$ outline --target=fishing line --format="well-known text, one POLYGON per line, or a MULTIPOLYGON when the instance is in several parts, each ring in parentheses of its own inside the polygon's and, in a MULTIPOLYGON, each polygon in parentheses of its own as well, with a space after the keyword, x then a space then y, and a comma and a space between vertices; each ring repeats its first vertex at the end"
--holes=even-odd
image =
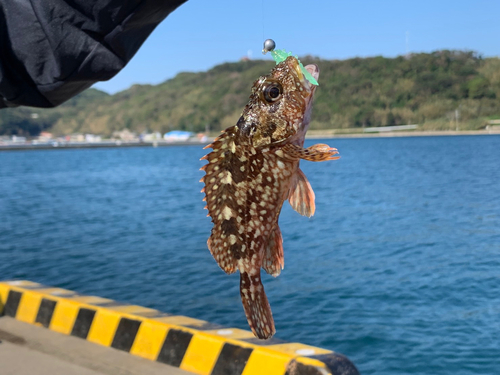
POLYGON ((274 50, 276 46, 274 40, 270 39, 263 40, 265 39, 265 29, 264 8, 264 0, 261 0, 261 9, 262 13, 261 17, 262 25, 262 39, 264 42, 262 53, 265 54, 274 50))
POLYGON ((265 37, 264 28, 264 0, 261 0, 261 15, 262 31, 262 39, 263 41, 265 37))

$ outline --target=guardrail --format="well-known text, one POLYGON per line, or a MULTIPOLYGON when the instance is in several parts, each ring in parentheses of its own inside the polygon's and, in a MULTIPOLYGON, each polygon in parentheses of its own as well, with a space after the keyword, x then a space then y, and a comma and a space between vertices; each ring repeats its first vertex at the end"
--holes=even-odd
POLYGON ((173 316, 150 308, 125 304, 108 299, 94 296, 84 296, 70 290, 45 286, 34 282, 21 280, 0 282, 0 315, 10 316, 24 322, 44 327, 63 334, 75 336, 93 343, 125 351, 137 356, 164 363, 198 374, 215 375, 228 375, 232 374, 251 375, 272 374, 283 375, 359 375, 358 371, 351 361, 341 354, 329 350, 296 343, 289 343, 274 338, 266 341, 256 339, 251 332, 235 328, 221 327, 208 322, 183 316, 173 316))

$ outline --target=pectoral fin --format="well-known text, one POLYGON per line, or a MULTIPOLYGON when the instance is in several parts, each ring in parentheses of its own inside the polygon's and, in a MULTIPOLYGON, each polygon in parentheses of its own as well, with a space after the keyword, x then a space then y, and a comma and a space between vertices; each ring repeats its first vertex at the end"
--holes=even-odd
POLYGON ((304 216, 310 217, 314 214, 315 210, 315 195, 309 182, 302 171, 298 168, 297 170, 293 177, 292 176, 291 186, 288 199, 290 204, 295 211, 304 216))
POLYGON ((288 158, 295 159, 301 159, 316 162, 332 160, 336 160, 340 158, 340 156, 334 156, 338 154, 338 150, 329 146, 325 144, 317 144, 309 147, 305 149, 297 145, 293 144, 286 144, 282 149, 285 153, 288 158))

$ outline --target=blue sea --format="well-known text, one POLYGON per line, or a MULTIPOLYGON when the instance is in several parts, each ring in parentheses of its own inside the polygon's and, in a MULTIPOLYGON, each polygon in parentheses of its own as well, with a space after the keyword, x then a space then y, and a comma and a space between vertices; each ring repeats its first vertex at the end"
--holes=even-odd
MULTIPOLYGON (((314 218, 301 217, 285 204, 280 220, 284 239, 285 269, 277 279, 265 275, 264 283, 275 317, 278 338, 328 348, 347 355, 363 374, 500 374, 500 136, 459 136, 317 140, 339 148, 341 160, 321 163, 300 162, 315 192, 317 209, 314 218)), ((239 276, 223 274, 205 246, 211 227, 200 191, 202 146, 0 152, 0 279, 24 279, 155 308, 169 313, 185 315, 232 327, 248 329, 239 297, 239 276)))

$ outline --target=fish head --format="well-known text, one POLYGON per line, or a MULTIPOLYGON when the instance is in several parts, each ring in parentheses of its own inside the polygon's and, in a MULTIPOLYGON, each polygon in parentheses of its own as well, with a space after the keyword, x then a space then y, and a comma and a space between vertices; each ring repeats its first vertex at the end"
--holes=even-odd
MULTIPOLYGON (((298 59, 290 55, 286 60, 280 63, 266 76, 262 76, 253 84, 251 97, 237 124, 242 134, 250 137, 254 146, 259 147, 292 143, 302 145, 310 122, 313 97, 317 86, 309 82, 302 72, 298 59)), ((304 67, 317 81, 319 75, 319 68, 314 64, 304 67)))

